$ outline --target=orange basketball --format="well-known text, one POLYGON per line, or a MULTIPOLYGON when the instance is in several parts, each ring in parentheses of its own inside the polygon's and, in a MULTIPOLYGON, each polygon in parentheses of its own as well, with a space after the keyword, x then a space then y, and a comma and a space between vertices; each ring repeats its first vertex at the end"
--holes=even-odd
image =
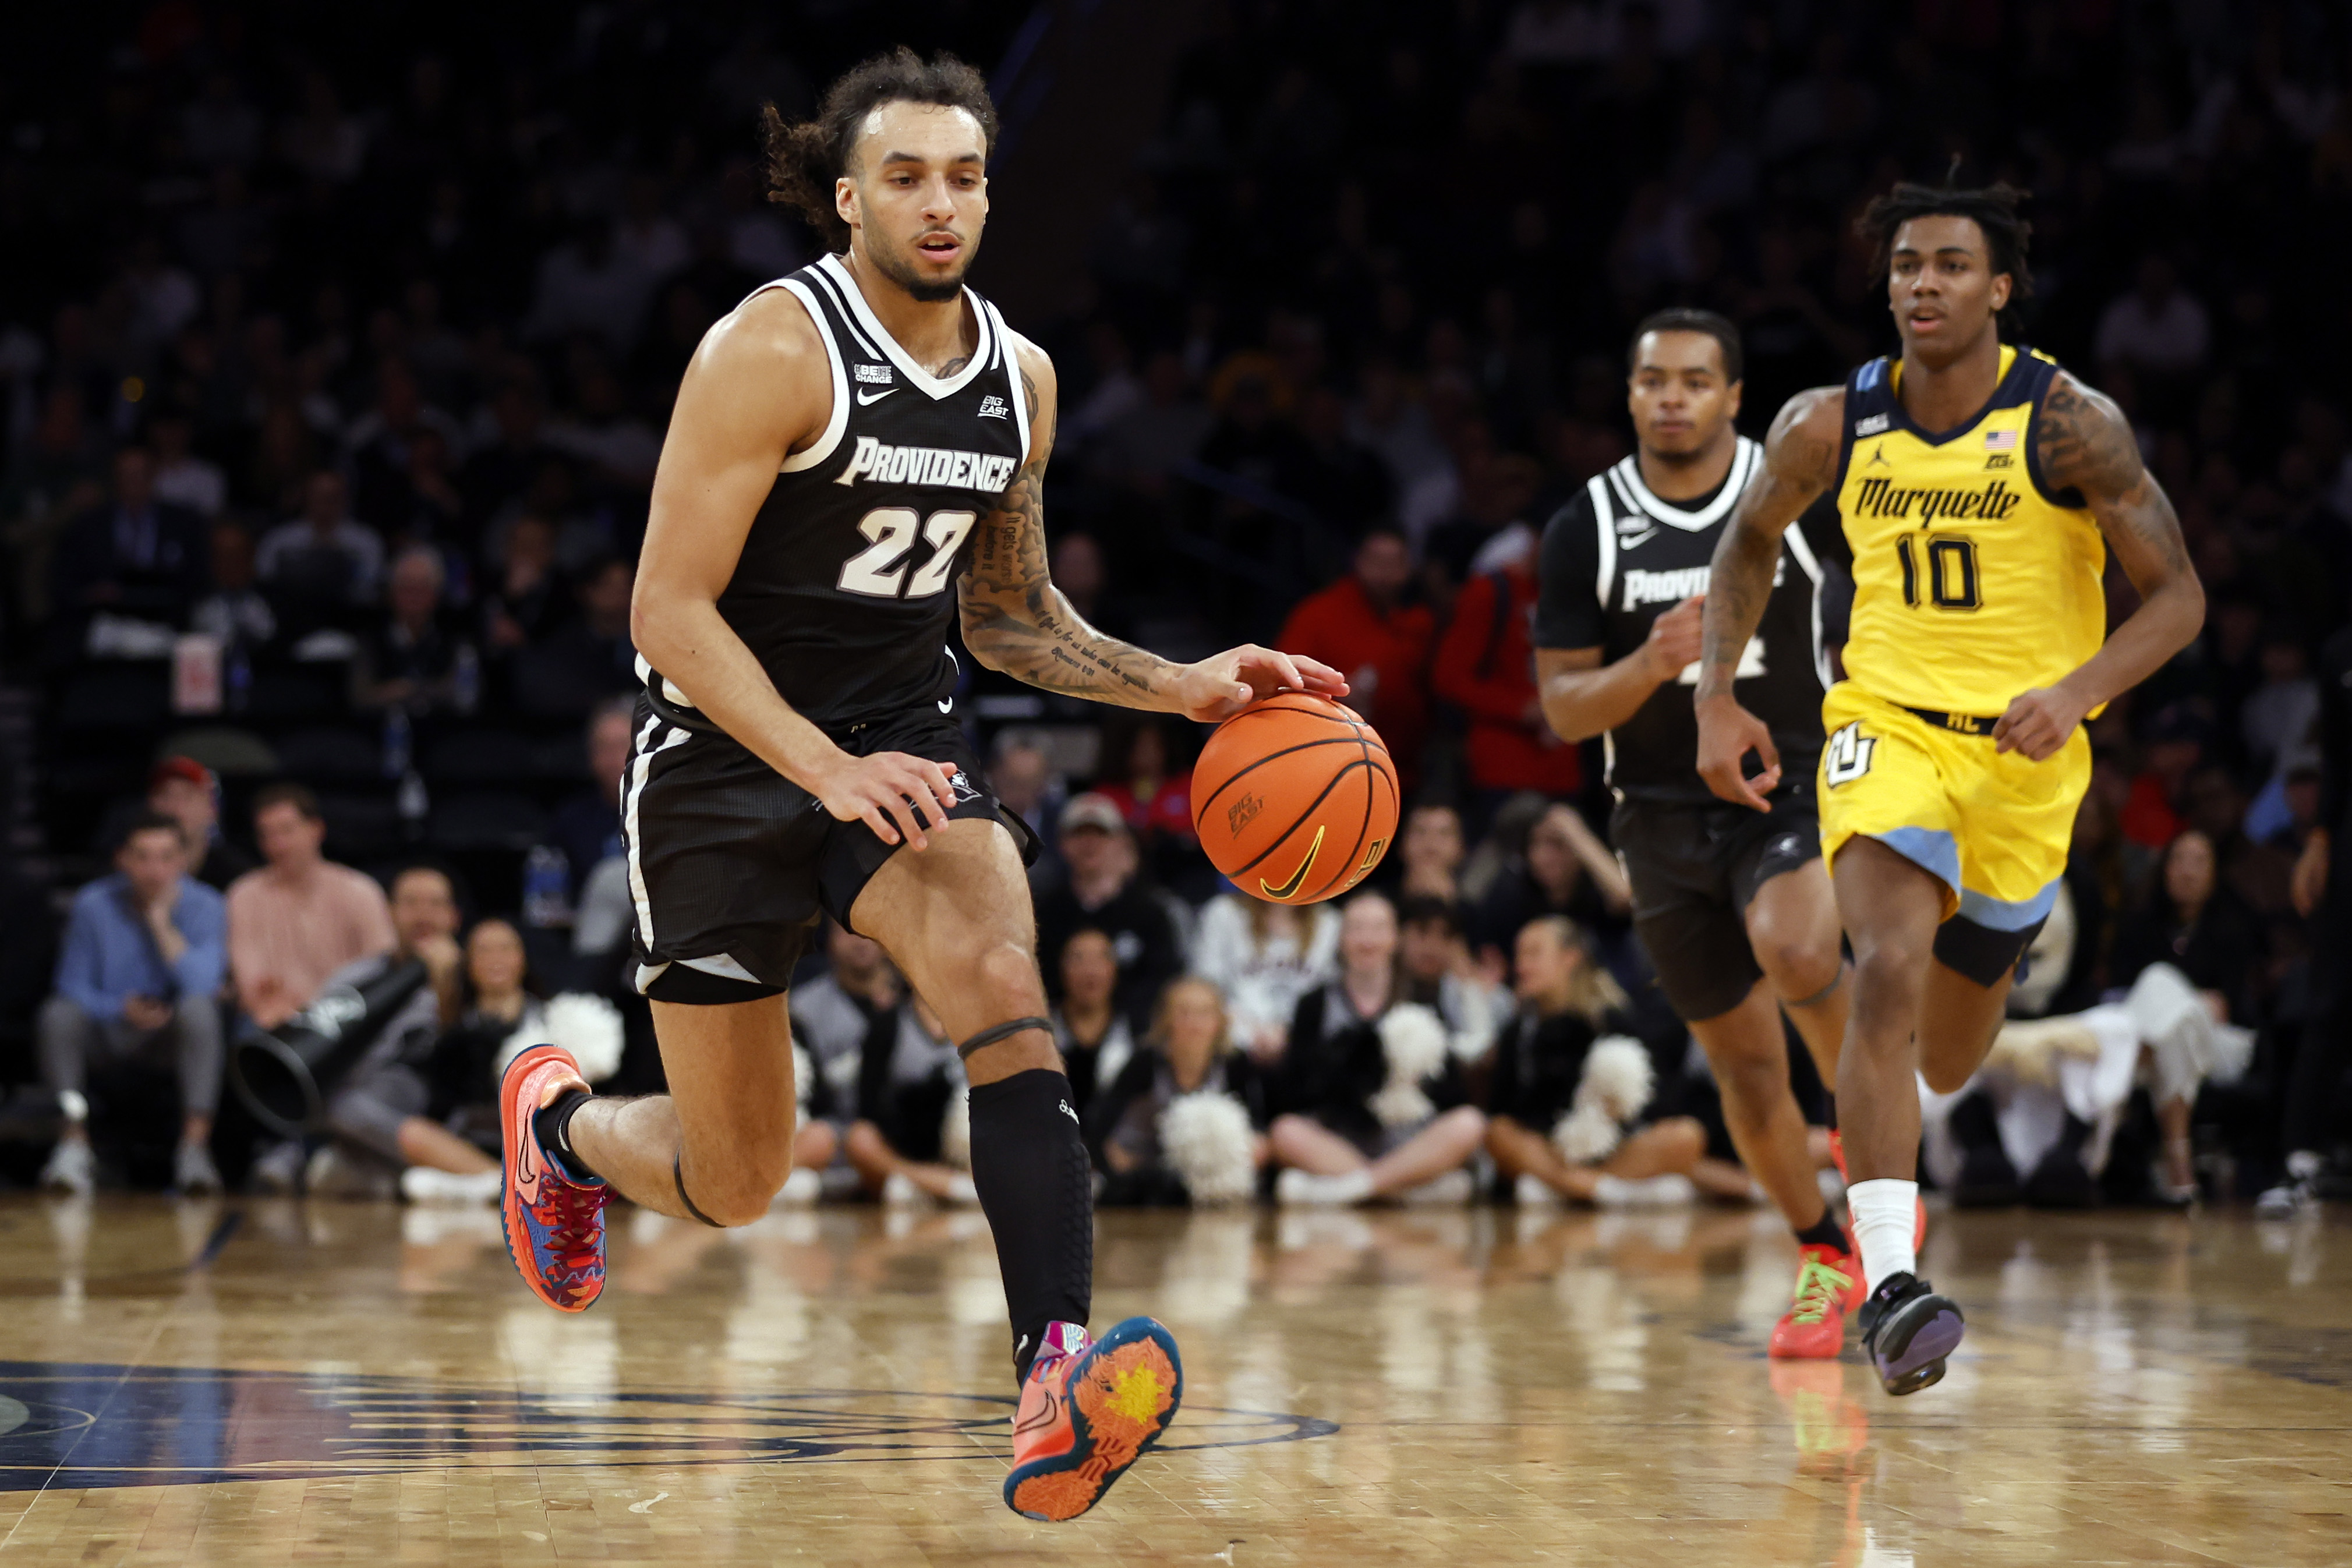
POLYGON ((1354 887, 1380 861, 1395 836, 1401 810, 1397 772, 1383 741, 1358 714, 1339 703, 1301 693, 1284 693, 1254 705, 1218 727, 1202 750, 1192 777, 1196 832, 1210 861, 1245 893, 1267 902, 1301 904, 1321 902, 1354 887))

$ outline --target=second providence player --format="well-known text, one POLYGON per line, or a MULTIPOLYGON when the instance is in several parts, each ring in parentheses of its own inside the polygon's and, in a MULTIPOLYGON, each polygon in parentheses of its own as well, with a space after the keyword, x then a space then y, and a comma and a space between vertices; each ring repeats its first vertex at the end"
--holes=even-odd
MULTIPOLYGON (((1604 735, 1610 783, 1618 800, 1611 827, 1633 886, 1635 929, 1668 1001, 1706 1051, 1736 1151, 1797 1233, 1801 1262, 1791 1305, 1770 1336, 1774 1357, 1835 1358, 1842 1349, 1845 1313, 1860 1301, 1861 1271, 1820 1193, 1805 1122, 1790 1085, 1781 1009, 1806 1040, 1825 1082, 1833 1083, 1847 1015, 1837 910, 1820 857, 1811 775, 1791 763, 1765 816, 1718 801, 1696 772, 1696 730, 1691 702, 1709 563, 1721 530, 1761 457, 1758 444, 1736 433, 1743 359, 1736 327, 1714 313, 1674 308, 1642 322, 1630 352, 1628 401, 1639 450, 1596 478, 1548 524, 1542 541, 1535 643, 1546 720, 1570 742, 1604 735)), ((1769 723, 1785 757, 1812 757, 1822 748, 1821 705, 1829 679, 1822 622, 1822 567, 1800 530, 1791 528, 1767 613, 1739 670, 1741 700, 1769 723)))

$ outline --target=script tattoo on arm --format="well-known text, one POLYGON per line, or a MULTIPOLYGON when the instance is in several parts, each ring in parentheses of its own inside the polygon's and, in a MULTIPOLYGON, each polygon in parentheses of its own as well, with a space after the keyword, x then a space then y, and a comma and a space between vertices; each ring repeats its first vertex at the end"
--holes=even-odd
POLYGON ((1782 535, 1833 479, 1839 453, 1843 405, 1843 388, 1822 388, 1800 393, 1782 407, 1768 437, 1763 468, 1740 498, 1713 556, 1703 620, 1704 631, 1697 697, 1729 693, 1743 653, 1759 623, 1771 592, 1782 535))
POLYGON ((1142 649, 1101 632, 1086 622, 1050 579, 1042 504, 1044 474, 1055 434, 1055 412, 1025 363, 1016 355, 1033 435, 1033 451, 995 508, 977 526, 974 553, 959 590, 961 628, 966 646, 982 664, 1041 688, 1125 706, 1157 709, 1169 706, 1179 667, 1142 649))

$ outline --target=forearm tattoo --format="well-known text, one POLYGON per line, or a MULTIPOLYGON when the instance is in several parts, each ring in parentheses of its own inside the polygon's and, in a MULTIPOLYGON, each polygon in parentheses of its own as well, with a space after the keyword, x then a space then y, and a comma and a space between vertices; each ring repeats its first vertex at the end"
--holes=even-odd
POLYGON ((1050 580, 1042 505, 1043 476, 1055 433, 1053 410, 1044 407, 1036 384, 1024 366, 1021 379, 1037 447, 993 511, 978 525, 974 554, 961 590, 961 629, 966 645, 982 662, 1040 688, 1127 706, 1158 708, 1173 684, 1176 666, 1144 650, 1097 632, 1078 614, 1050 580))
POLYGON ((1768 439, 1764 469, 1738 504, 1712 559, 1704 615, 1699 694, 1729 693, 1744 650, 1759 624, 1771 591, 1782 534, 1830 484, 1836 469, 1840 413, 1817 420, 1833 399, 1838 412, 1843 410, 1843 389, 1822 389, 1793 397, 1779 416, 1768 439))

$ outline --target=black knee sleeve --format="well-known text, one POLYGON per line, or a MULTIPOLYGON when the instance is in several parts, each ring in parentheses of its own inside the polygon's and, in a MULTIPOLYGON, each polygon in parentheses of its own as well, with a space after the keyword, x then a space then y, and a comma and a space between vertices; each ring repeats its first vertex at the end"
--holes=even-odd
POLYGON ((970 1090, 971 1176, 994 1236, 1013 1335, 1016 1375, 1024 1378, 1046 1326, 1055 1321, 1086 1324, 1091 1308, 1093 1210, 1090 1166, 1066 1076, 1057 1071, 1035 1068, 970 1090))

